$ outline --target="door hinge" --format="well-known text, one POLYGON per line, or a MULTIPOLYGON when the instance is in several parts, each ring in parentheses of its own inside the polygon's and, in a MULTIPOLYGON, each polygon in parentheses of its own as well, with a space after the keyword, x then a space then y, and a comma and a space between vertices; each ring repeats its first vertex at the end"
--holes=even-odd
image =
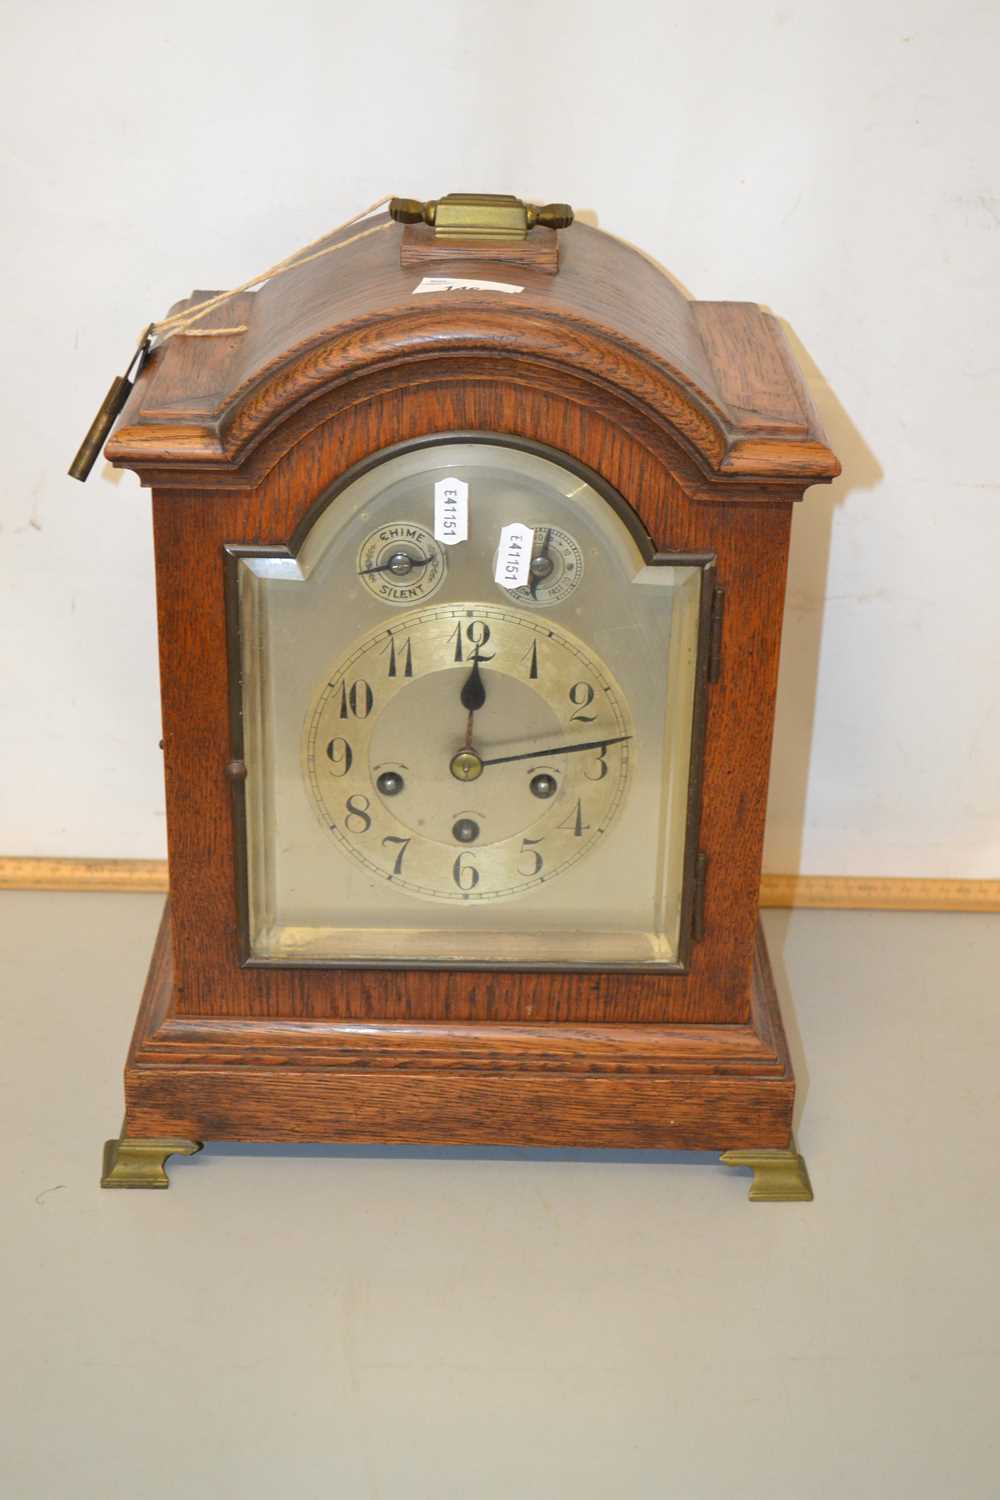
POLYGON ((716 587, 713 594, 710 613, 709 632, 709 642, 707 662, 707 680, 711 683, 717 682, 721 676, 722 656, 722 640, 726 589, 716 587))
POLYGON ((708 855, 703 851, 698 851, 695 862, 691 925, 692 937, 695 942, 703 940, 705 925, 705 902, 708 855))

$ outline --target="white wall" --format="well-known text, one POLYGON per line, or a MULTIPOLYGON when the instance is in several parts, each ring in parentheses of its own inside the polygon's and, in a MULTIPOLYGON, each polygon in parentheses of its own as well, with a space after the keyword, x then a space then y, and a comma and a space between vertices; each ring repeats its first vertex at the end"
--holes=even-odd
POLYGON ((759 300, 783 316, 810 360, 814 394, 846 472, 833 488, 815 488, 797 513, 770 818, 769 869, 828 873, 995 876, 1000 862, 1000 588, 1000 516, 994 436, 997 423, 998 9, 990 2, 890 4, 887 0, 578 4, 565 0, 348 5, 333 0, 116 6, 6 0, 2 68, 5 230, 0 637, 3 670, 0 850, 18 854, 160 856, 163 831, 148 498, 133 478, 98 469, 83 489, 64 470, 110 379, 126 362, 139 328, 192 288, 232 286, 387 191, 423 197, 465 188, 565 199, 655 255, 698 297, 759 300))

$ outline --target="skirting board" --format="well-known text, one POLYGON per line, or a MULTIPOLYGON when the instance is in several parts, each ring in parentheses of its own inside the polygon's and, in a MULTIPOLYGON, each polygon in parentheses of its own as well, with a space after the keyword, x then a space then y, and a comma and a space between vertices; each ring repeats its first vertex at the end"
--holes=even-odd
MULTIPOLYGON (((863 909, 914 911, 1000 912, 1000 880, 853 876, 821 876, 764 874, 761 885, 762 908, 863 909)), ((0 890, 167 892, 167 862, 147 860, 49 858, 0 856, 0 890)))

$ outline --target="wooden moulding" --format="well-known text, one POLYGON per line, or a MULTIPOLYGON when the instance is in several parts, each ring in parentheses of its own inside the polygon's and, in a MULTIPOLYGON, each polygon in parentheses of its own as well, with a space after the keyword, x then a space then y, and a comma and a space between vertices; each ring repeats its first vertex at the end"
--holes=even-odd
POLYGON ((754 972, 753 1024, 721 1028, 649 1027, 617 1028, 583 1027, 365 1026, 273 1021, 245 1027, 223 1020, 177 1025, 171 1016, 172 966, 168 908, 161 928, 126 1070, 126 1137, 250 1140, 684 1149, 786 1148, 790 1141, 794 1083, 763 936, 759 934, 754 972))
MULTIPOLYGON (((610 389, 681 443, 703 479, 717 481, 706 497, 734 500, 753 502, 755 481, 787 486, 795 499, 805 484, 831 478, 840 471, 775 319, 754 304, 692 302, 650 261, 627 245, 581 223, 559 232, 559 272, 524 259, 546 240, 507 245, 499 261, 485 246, 450 248, 442 260, 395 225, 237 297, 204 318, 201 331, 240 325, 246 332, 214 339, 175 337, 153 352, 105 452, 113 464, 132 468, 157 489, 256 484, 297 439, 296 418, 302 408, 341 386, 393 370, 396 387, 412 386, 427 359, 451 360, 466 372, 472 358, 494 357, 512 377, 527 362, 587 383, 592 401, 610 389), (413 296, 422 274, 435 267, 474 279, 500 280, 511 265, 517 268, 518 293, 449 291, 413 296), (399 263, 415 243, 421 246, 419 265, 399 263)), ((176 310, 185 309, 213 294, 200 291, 176 310)))

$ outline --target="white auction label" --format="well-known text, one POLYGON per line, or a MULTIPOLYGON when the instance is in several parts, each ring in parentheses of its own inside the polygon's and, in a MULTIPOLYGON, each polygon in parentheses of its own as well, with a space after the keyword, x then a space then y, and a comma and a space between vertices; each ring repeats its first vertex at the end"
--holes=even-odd
POLYGON ((468 484, 460 479, 451 477, 436 481, 434 488, 434 538, 445 545, 453 545, 468 539, 468 484))
POLYGON ((413 295, 454 291, 492 291, 509 294, 521 293, 524 289, 522 285, 488 280, 450 277, 437 277, 429 276, 423 278, 413 290, 413 295))
POLYGON ((529 580, 534 535, 533 528, 520 523, 513 523, 502 528, 494 576, 497 583, 508 589, 524 586, 529 580))

